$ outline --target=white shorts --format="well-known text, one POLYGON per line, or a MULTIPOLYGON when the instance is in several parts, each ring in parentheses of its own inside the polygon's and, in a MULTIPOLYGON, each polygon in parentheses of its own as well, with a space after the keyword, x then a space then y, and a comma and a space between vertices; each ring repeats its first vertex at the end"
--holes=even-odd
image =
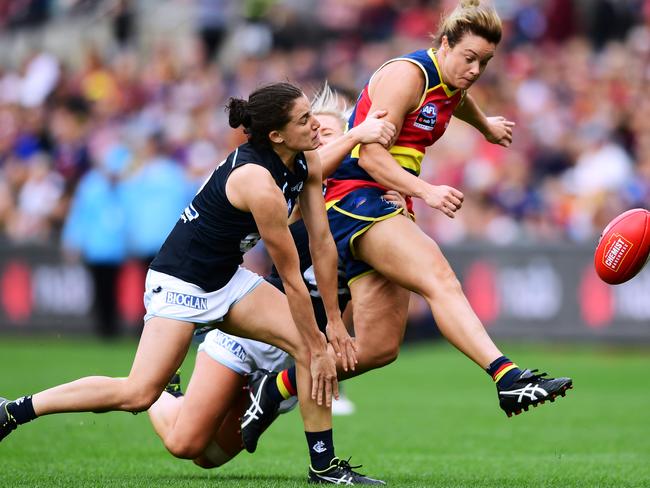
MULTIPOLYGON (((262 342, 230 335, 218 330, 211 330, 205 337, 197 350, 206 352, 209 357, 239 374, 248 376, 258 370, 265 370, 275 372, 279 372, 294 365, 293 358, 281 349, 262 342)), ((281 402, 279 408, 279 413, 285 413, 295 408, 298 401, 296 397, 292 397, 281 402)))
POLYGON ((294 365, 293 359, 284 351, 271 345, 251 339, 242 338, 228 334, 216 329, 207 333, 198 350, 206 352, 211 358, 241 375, 249 375, 258 370, 265 370, 275 372, 281 371, 294 365))
POLYGON ((161 317, 190 322, 197 324, 209 324, 221 321, 230 309, 234 305, 259 285, 264 280, 260 275, 240 266, 237 271, 226 285, 220 289, 213 292, 206 292, 198 286, 169 275, 152 270, 148 271, 145 284, 144 303, 146 310, 144 322, 153 317, 161 317))

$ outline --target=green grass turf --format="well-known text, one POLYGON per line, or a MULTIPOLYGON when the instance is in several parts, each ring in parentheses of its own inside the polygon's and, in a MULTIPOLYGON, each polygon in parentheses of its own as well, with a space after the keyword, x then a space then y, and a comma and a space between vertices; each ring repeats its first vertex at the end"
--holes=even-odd
MULTIPOLYGON (((361 471, 387 480, 391 486, 464 487, 615 487, 650 486, 650 392, 649 387, 650 351, 646 349, 618 349, 559 346, 508 346, 503 349, 520 364, 546 368, 550 373, 572 375, 576 386, 566 397, 509 420, 497 407, 495 391, 487 375, 446 344, 406 347, 397 363, 349 382, 346 389, 358 406, 357 415, 334 419, 337 454, 365 464, 361 471)), ((280 418, 265 435, 255 456, 243 453, 221 469, 203 470, 168 455, 151 429, 147 416, 122 413, 97 414, 68 414, 44 417, 24 426, 0 443, 0 487, 106 486, 243 487, 303 486, 308 462, 299 414, 294 412, 280 418)), ((0 356, 3 365, 0 394, 12 398, 87 374, 126 375, 136 345, 130 342, 111 344, 83 341, 0 338, 0 356)), ((193 358, 189 357, 184 368, 186 385, 193 358)))

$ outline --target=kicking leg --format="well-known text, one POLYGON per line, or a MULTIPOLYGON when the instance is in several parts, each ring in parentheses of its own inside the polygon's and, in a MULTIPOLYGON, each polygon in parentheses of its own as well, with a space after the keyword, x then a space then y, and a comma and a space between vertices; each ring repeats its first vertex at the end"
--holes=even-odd
POLYGON ((528 370, 523 371, 503 355, 491 339, 466 298, 458 279, 435 242, 410 220, 401 215, 377 223, 358 239, 356 246, 357 255, 388 279, 423 296, 429 305, 439 328, 446 339, 491 375, 496 384, 501 407, 510 416, 563 394, 573 385, 570 378, 546 378, 528 370))

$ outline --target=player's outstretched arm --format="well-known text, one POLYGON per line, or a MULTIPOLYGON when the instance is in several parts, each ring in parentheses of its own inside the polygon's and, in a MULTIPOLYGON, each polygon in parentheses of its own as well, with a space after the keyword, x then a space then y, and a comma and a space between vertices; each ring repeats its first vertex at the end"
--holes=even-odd
POLYGON ((506 118, 501 116, 489 117, 485 115, 471 95, 467 94, 454 112, 454 116, 468 123, 480 131, 489 142, 507 147, 512 143, 512 134, 515 122, 507 120, 506 118))

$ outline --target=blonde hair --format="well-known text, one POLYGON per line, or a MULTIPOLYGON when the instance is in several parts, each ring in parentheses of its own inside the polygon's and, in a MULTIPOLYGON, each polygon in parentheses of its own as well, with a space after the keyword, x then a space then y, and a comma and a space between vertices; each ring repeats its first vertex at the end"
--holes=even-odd
POLYGON ((461 0, 458 6, 451 12, 442 18, 435 38, 439 44, 442 40, 442 36, 446 36, 450 47, 454 47, 465 35, 469 33, 483 38, 489 42, 496 45, 500 42, 502 34, 502 23, 495 9, 490 5, 481 5, 481 0, 461 0))
POLYGON ((329 115, 338 119, 344 127, 347 121, 346 113, 347 111, 347 103, 337 95, 330 87, 327 80, 320 91, 315 95, 311 102, 311 107, 313 115, 329 115))

